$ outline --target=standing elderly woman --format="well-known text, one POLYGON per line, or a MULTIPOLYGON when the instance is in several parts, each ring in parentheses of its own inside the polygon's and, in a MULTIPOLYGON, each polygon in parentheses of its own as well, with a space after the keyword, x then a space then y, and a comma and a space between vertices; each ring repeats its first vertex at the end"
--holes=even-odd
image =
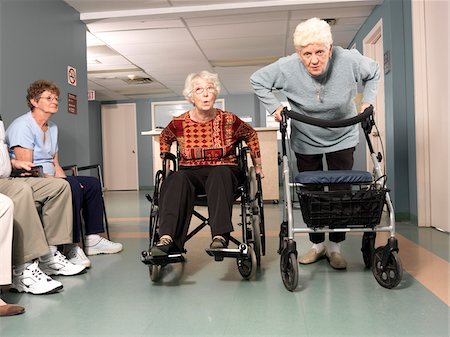
MULTIPOLYGON (((283 108, 278 97, 273 92, 274 88, 284 95, 294 111, 313 117, 324 119, 345 119, 358 114, 354 99, 358 84, 363 85, 361 112, 367 107, 375 102, 379 77, 379 68, 376 62, 362 55, 355 49, 349 50, 334 46, 330 26, 323 20, 312 18, 298 25, 293 35, 296 53, 281 59, 255 72, 251 77, 251 83, 255 92, 268 111, 274 113, 276 121, 281 121, 281 112, 283 108)), ((323 170, 322 158, 325 154, 328 170, 344 170, 351 169, 353 165, 353 154, 359 138, 358 125, 336 129, 329 129, 310 126, 291 119, 291 146, 296 154, 298 171, 323 170)), ((324 233, 312 233, 309 238, 313 243, 312 248, 298 261, 303 264, 313 263, 326 256, 334 269, 345 269, 347 264, 340 252, 340 244, 345 238, 345 233, 329 233, 330 245, 327 250, 324 244, 325 237, 324 233)))
POLYGON ((243 139, 251 149, 251 156, 257 173, 263 177, 260 154, 259 142, 255 130, 232 113, 215 108, 214 104, 220 91, 220 83, 217 75, 206 71, 187 75, 183 94, 193 105, 192 109, 173 119, 160 134, 160 146, 161 154, 170 151, 170 146, 175 140, 178 144, 180 153, 179 170, 165 179, 161 187, 160 202, 160 222, 159 226, 160 242, 151 249, 152 256, 163 256, 173 252, 178 252, 183 249, 194 206, 195 194, 205 193, 207 197, 210 225, 213 239, 210 248, 227 248, 229 241, 230 233, 233 229, 231 219, 232 214, 233 196, 241 177, 235 150, 236 142, 243 139))
POLYGON ((60 90, 52 81, 39 80, 32 83, 27 90, 27 100, 30 111, 14 120, 6 131, 6 140, 9 146, 11 158, 31 162, 37 165, 42 165, 45 177, 58 178, 65 178, 69 183, 72 191, 73 213, 73 244, 66 245, 65 250, 69 261, 75 264, 82 265, 88 268, 92 264, 78 244, 80 242, 81 212, 84 220, 86 237, 85 246, 86 255, 110 254, 122 251, 122 244, 109 241, 97 234, 104 233, 102 193, 99 181, 96 177, 72 176, 66 176, 59 162, 58 133, 57 125, 49 119, 58 112, 60 90))

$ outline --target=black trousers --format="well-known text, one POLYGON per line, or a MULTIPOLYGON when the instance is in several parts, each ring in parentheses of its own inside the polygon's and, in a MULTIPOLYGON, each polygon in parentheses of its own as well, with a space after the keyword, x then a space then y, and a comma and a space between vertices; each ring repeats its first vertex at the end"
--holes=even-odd
POLYGON ((183 249, 187 235, 195 203, 195 195, 206 194, 209 217, 209 224, 211 228, 212 236, 226 234, 232 232, 233 228, 231 218, 235 192, 241 179, 241 173, 237 166, 225 166, 181 167, 179 171, 175 172, 165 179, 161 187, 160 200, 159 204, 160 216, 159 235, 170 235, 173 239, 178 248, 183 249))
MULTIPOLYGON (((325 154, 328 170, 351 170, 353 166, 354 160, 353 156, 355 149, 354 147, 348 149, 327 153, 325 154)), ((311 155, 307 155, 296 153, 298 172, 308 171, 323 170, 323 154, 311 155)), ((325 233, 309 233, 310 241, 317 244, 325 241, 325 233)), ((340 232, 332 233, 329 233, 329 240, 337 243, 345 240, 345 232, 340 232)), ((333 189, 347 189, 348 187, 337 186, 333 189)))

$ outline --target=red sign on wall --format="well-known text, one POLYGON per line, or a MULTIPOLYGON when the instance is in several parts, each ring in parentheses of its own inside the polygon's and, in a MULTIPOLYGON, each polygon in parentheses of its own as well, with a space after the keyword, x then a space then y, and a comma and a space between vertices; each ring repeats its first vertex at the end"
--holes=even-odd
POLYGON ((73 114, 77 114, 77 96, 74 94, 68 93, 68 112, 73 114))
POLYGON ((76 68, 70 66, 69 65, 67 69, 68 83, 74 86, 78 85, 77 84, 76 69, 76 68))

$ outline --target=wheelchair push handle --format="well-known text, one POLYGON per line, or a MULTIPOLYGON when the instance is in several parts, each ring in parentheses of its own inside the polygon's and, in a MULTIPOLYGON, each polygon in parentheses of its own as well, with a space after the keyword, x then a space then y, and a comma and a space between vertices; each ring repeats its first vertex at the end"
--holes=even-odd
POLYGON ((372 104, 361 113, 356 116, 347 119, 339 120, 328 120, 311 117, 300 113, 289 110, 285 107, 282 112, 282 116, 285 116, 307 124, 322 127, 334 128, 347 127, 359 123, 363 123, 363 129, 366 130, 366 128, 373 125, 373 114, 374 112, 372 104))

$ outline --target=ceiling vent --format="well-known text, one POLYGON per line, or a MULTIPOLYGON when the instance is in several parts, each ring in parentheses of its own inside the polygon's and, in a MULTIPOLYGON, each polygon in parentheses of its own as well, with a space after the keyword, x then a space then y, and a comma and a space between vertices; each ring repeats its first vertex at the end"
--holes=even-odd
POLYGON ((151 78, 147 77, 131 77, 129 76, 128 78, 124 79, 125 82, 129 84, 137 85, 138 84, 148 84, 153 83, 153 80, 151 78))

